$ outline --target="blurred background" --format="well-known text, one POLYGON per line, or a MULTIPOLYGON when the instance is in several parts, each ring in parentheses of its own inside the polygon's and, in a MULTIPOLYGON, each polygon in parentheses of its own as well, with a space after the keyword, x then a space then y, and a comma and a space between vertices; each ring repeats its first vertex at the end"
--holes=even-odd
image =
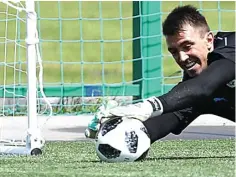
MULTIPOLYGON (((167 50, 161 27, 163 21, 171 10, 176 6, 190 4, 195 6, 206 18, 212 31, 235 31, 235 1, 192 1, 154 2, 150 1, 136 2, 111 1, 113 2, 99 1, 93 2, 59 1, 43 2, 37 1, 36 10, 38 18, 38 27, 41 55, 43 62, 44 73, 43 78, 44 90, 52 105, 54 114, 77 114, 94 112, 101 103, 108 99, 117 99, 123 103, 127 103, 151 96, 165 93, 181 80, 182 72, 169 54, 167 50)), ((0 7, 0 90, 2 114, 7 115, 26 115, 26 103, 25 96, 27 92, 26 86, 27 82, 26 72, 25 23, 25 14, 8 7, 1 2, 0 7)), ((39 108, 45 104, 39 100, 39 108)))

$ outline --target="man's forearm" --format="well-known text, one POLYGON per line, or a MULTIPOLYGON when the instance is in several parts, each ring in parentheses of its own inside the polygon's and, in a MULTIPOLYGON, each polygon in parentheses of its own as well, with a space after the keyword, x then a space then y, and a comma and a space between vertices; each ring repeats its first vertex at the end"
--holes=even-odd
POLYGON ((195 78, 188 80, 177 85, 169 92, 157 98, 161 101, 163 108, 163 113, 171 112, 186 108, 186 107, 193 106, 203 103, 208 100, 209 100, 212 95, 219 87, 224 85, 231 81, 231 80, 235 79, 235 64, 231 61, 224 59, 213 62, 205 71, 203 71, 200 75, 195 78))
POLYGON ((113 116, 120 116, 133 117, 138 119, 142 121, 148 120, 154 111, 157 116, 159 115, 180 110, 189 107, 198 107, 199 104, 203 105, 202 103, 206 102, 211 99, 212 95, 219 87, 223 86, 235 78, 234 62, 226 60, 220 60, 213 63, 203 72, 198 77, 183 82, 174 87, 170 92, 159 97, 153 96, 143 100, 143 102, 135 104, 131 104, 126 106, 120 106, 113 109, 109 110, 109 114, 113 116))

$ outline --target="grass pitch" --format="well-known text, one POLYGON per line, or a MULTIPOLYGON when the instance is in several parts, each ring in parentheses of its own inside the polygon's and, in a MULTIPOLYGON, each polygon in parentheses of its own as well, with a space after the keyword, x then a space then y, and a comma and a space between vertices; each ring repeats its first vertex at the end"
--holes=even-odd
POLYGON ((95 152, 95 147, 93 142, 84 141, 74 142, 49 142, 45 147, 43 156, 33 157, 0 157, 0 171, 1 177, 6 176, 56 176, 103 177, 113 176, 114 177, 126 177, 130 176, 135 177, 139 177, 143 176, 148 177, 185 177, 189 176, 194 177, 231 177, 235 176, 235 141, 232 139, 227 139, 223 140, 183 140, 161 141, 154 143, 146 160, 142 162, 127 163, 108 163, 100 162, 95 152))

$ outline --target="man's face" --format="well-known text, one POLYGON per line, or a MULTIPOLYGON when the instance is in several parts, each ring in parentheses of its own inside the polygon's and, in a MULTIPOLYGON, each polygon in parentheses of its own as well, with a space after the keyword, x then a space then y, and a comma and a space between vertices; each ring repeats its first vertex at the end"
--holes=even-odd
POLYGON ((200 74, 207 66, 207 56, 209 52, 213 50, 213 34, 211 33, 207 33, 205 34, 198 29, 194 29, 192 26, 188 25, 184 25, 182 30, 176 34, 172 36, 166 36, 166 40, 169 52, 170 52, 180 67, 187 72, 190 77, 194 77, 200 74))

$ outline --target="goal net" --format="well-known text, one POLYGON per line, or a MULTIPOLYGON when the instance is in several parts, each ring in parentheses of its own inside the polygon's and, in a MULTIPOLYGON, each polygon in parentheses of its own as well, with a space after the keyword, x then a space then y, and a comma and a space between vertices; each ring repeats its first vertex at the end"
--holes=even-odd
POLYGON ((40 127, 40 122, 38 122, 38 116, 43 114, 47 110, 47 112, 52 112, 50 104, 47 100, 43 90, 43 69, 38 44, 39 42, 37 28, 37 17, 33 0, 28 0, 24 2, 16 1, 2 1, 0 4, 0 51, 0 96, 0 154, 29 154, 34 155, 41 154, 43 146, 45 142, 41 134, 40 127), (15 119, 18 115, 20 118, 15 119))
MULTIPOLYGON (((94 113, 98 107, 109 99, 116 99, 119 103, 126 104, 154 95, 158 96, 167 92, 182 79, 182 72, 167 49, 164 37, 161 30, 161 25, 163 21, 174 7, 190 4, 195 6, 205 16, 213 32, 222 31, 235 31, 235 2, 227 1, 148 1, 39 1, 28 0, 20 2, 20 1, 0 1, 0 138, 1 143, 0 152, 12 152, 12 146, 16 152, 30 154, 34 148, 40 150, 44 143, 39 130, 43 128, 42 132, 46 140, 50 140, 45 133, 50 122, 45 125, 53 110, 53 115, 62 115, 64 120, 74 125, 82 123, 80 114, 94 113), (46 100, 46 94, 51 104, 46 100), (20 150, 17 145, 23 145, 20 150), (75 119, 70 119, 75 114, 75 119), (30 141, 35 137, 36 141, 30 141)), ((66 126, 56 116, 56 121, 51 121, 54 127, 58 122, 64 127, 66 126)), ((65 139, 71 139, 71 134, 67 133, 65 139)), ((53 131, 59 138, 59 131, 53 131)), ((78 138, 78 131, 74 137, 78 138)))

